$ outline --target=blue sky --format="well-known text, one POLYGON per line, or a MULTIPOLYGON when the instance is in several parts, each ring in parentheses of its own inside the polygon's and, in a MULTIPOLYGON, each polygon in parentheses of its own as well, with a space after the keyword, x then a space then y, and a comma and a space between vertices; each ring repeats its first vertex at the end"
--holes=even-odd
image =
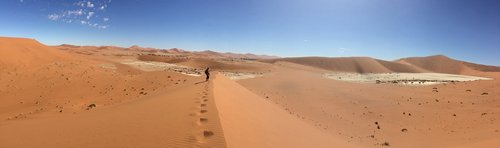
POLYGON ((368 56, 381 59, 392 60, 403 57, 442 54, 462 60, 500 66, 500 1, 496 0, 1 0, 0 5, 0 36, 9 36, 34 38, 48 45, 56 45, 65 43, 80 45, 113 45, 127 47, 133 45, 161 48, 181 48, 189 50, 208 50, 276 55, 281 56, 326 56, 330 57, 349 56, 368 56))

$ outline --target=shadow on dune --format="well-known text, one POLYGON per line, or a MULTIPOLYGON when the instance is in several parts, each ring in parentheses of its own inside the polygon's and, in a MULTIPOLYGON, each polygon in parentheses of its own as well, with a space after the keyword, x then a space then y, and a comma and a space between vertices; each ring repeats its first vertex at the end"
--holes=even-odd
POLYGON ((201 82, 196 82, 195 85, 198 84, 207 82, 209 81, 199 81, 201 82))

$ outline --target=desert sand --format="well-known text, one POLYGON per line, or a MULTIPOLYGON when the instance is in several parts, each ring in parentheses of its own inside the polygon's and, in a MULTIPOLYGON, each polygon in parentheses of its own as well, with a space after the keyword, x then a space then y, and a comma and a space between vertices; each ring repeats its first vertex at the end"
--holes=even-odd
POLYGON ((57 46, 47 46, 33 39, 0 37, 0 134, 0 147, 208 147, 253 148, 296 147, 300 148, 361 147, 427 147, 431 148, 452 147, 500 147, 500 100, 500 67, 483 65, 452 59, 442 55, 423 57, 412 57, 391 61, 380 60, 368 57, 350 57, 336 58, 314 57, 282 58, 270 56, 250 54, 222 53, 211 51, 194 52, 181 49, 159 49, 136 46, 129 47, 61 45, 57 46), (414 79, 440 82, 426 85, 402 85, 391 83, 376 83, 376 80, 387 81, 414 79), (210 81, 205 81, 203 70, 208 67, 212 68, 210 81))
POLYGON ((238 82, 256 94, 274 103, 298 118, 330 134, 343 137, 345 141, 367 147, 389 146, 394 147, 457 147, 466 144, 470 147, 497 147, 500 143, 496 140, 500 135, 497 125, 499 114, 500 105, 498 101, 499 73, 480 73, 476 74, 494 79, 468 82, 445 83, 436 85, 427 85, 406 87, 401 85, 356 83, 327 79, 323 77, 324 70, 291 63, 278 62, 273 74, 253 79, 242 80, 238 82))

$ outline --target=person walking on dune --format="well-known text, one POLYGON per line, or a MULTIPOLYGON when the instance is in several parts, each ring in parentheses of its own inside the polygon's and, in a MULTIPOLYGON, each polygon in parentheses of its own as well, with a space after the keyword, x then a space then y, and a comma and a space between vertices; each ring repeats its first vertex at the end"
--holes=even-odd
POLYGON ((206 71, 205 69, 206 81, 210 80, 209 79, 210 74, 209 71, 209 67, 207 67, 206 71))

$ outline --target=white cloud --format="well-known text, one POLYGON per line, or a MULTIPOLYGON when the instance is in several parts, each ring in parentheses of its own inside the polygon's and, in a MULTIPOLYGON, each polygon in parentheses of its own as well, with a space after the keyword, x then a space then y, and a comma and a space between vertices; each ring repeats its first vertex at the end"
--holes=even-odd
POLYGON ((88 12, 87 19, 88 20, 96 13, 93 12, 88 12))
POLYGON ((92 8, 94 7, 94 4, 89 1, 87 3, 87 7, 92 8))
MULTIPOLYGON (((106 10, 111 2, 111 0, 100 0, 96 1, 92 0, 76 0, 78 1, 69 6, 62 7, 61 9, 51 13, 47 16, 48 20, 57 21, 70 24, 78 24, 94 28, 101 29, 105 29, 109 28, 109 22, 110 18, 105 15, 106 10)), ((22 2, 25 0, 18 0, 22 2)))
POLYGON ((54 21, 59 19, 63 16, 56 14, 50 14, 49 16, 48 14, 48 19, 49 19, 54 21))
POLYGON ((107 25, 103 25, 105 26, 98 26, 98 29, 106 29, 110 26, 107 25))
POLYGON ((80 10, 70 10, 66 12, 66 14, 71 15, 79 15, 77 16, 82 15, 84 14, 84 13, 83 9, 78 9, 80 10))
POLYGON ((20 0, 21 3, 23 3, 23 0, 20 0))
POLYGON ((81 7, 85 7, 85 1, 80 1, 76 3, 74 4, 81 7))

